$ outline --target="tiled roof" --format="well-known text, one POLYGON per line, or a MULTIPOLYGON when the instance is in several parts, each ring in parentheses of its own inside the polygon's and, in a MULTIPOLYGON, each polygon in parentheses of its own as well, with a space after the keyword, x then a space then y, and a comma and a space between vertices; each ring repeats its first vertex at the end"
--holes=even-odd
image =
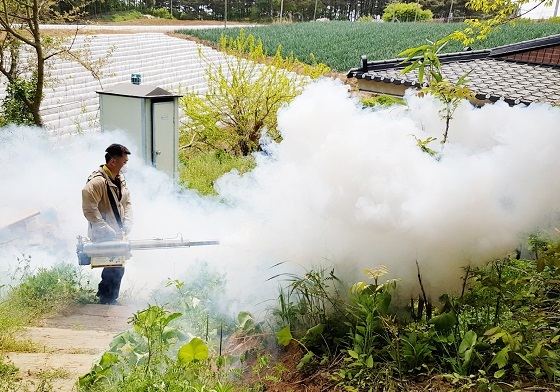
MULTIPOLYGON (((443 76, 450 81, 455 82, 466 73, 471 71, 467 79, 467 84, 475 94, 477 99, 494 101, 503 100, 510 104, 541 102, 556 104, 560 103, 560 66, 539 64, 507 60, 503 57, 528 50, 560 45, 560 34, 550 37, 504 46, 490 50, 485 50, 454 53, 440 56, 443 76)), ((362 58, 362 67, 349 70, 348 77, 415 87, 419 87, 417 70, 404 75, 399 74, 404 67, 399 59, 369 62, 362 58)))

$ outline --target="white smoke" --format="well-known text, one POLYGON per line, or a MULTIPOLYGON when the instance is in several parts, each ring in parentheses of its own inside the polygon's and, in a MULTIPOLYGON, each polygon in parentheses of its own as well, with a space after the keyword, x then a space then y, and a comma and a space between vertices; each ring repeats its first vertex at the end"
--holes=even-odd
POLYGON ((181 190, 167 177, 137 160, 137 148, 121 133, 87 134, 64 139, 50 139, 39 129, 11 128, 1 129, 0 166, 0 214, 35 209, 42 213, 36 218, 47 220, 39 231, 28 230, 23 237, 5 230, 0 242, 0 270, 6 271, 21 252, 30 253, 37 264, 48 265, 60 260, 75 263, 75 236, 86 234, 86 223, 81 210, 81 190, 88 175, 103 161, 105 147, 115 142, 127 145, 131 150, 127 180, 132 195, 135 223, 130 239, 173 237, 178 233, 191 240, 220 239, 221 246, 133 252, 120 290, 150 288, 166 279, 183 277, 197 260, 206 260, 213 269, 227 274, 229 294, 244 308, 276 297, 277 282, 266 279, 283 271, 302 273, 313 268, 330 267, 349 284, 365 279, 361 271, 383 264, 389 267, 389 278, 400 278, 404 292, 418 292, 416 261, 419 265, 424 284, 432 298, 445 291, 459 289, 463 266, 486 262, 514 250, 535 229, 553 227, 560 204, 560 176, 555 175, 560 159, 554 148, 560 143, 560 109, 544 105, 511 108, 500 103, 476 109, 466 102, 458 108, 451 123, 448 143, 440 150, 444 123, 438 116, 439 102, 407 95, 408 109, 399 106, 380 111, 363 108, 341 83, 325 79, 311 85, 278 115, 283 142, 267 145, 254 170, 241 176, 233 171, 216 181, 219 197, 200 197, 195 191, 181 190), (441 152, 437 160, 419 149, 415 137, 423 140, 430 136, 439 138, 428 146, 441 152))

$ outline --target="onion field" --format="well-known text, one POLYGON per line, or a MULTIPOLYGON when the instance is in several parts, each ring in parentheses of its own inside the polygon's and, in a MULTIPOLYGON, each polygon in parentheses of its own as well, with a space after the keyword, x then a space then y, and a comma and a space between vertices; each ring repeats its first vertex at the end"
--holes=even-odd
MULTIPOLYGON (((311 52, 318 62, 325 63, 335 71, 346 73, 350 68, 359 67, 361 55, 366 55, 369 60, 393 59, 404 49, 421 45, 428 41, 434 41, 443 37, 454 31, 466 27, 461 23, 388 23, 332 21, 328 22, 311 22, 277 25, 248 27, 244 28, 245 33, 261 39, 267 53, 274 54, 278 46, 282 44, 282 53, 287 56, 291 51, 301 62, 311 62, 311 52)), ((560 23, 548 22, 525 22, 514 25, 506 25, 492 33, 486 40, 476 42, 471 46, 473 50, 489 48, 560 33, 560 23)), ((218 43, 223 29, 180 30, 179 33, 197 37, 203 40, 218 43)), ((451 43, 444 48, 443 52, 454 52, 463 50, 461 43, 451 43)), ((238 35, 239 29, 228 27, 227 34, 234 37, 238 35)))

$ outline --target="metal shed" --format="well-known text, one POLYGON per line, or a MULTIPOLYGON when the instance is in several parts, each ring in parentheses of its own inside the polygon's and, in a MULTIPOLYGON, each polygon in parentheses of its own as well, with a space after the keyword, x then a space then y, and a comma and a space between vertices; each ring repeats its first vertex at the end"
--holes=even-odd
POLYGON ((122 83, 102 91, 98 91, 100 103, 100 126, 102 131, 120 130, 124 131, 141 151, 141 156, 145 163, 152 165, 156 168, 165 172, 173 178, 177 178, 178 166, 178 99, 182 95, 175 95, 159 87, 127 83, 122 83))

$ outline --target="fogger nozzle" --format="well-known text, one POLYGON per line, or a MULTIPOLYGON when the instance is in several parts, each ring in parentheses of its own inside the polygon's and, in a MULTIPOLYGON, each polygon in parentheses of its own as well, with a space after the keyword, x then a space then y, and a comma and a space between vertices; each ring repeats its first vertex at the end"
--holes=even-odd
POLYGON ((219 245, 219 241, 215 240, 191 241, 181 239, 158 239, 136 240, 120 240, 97 242, 93 242, 86 238, 78 236, 77 253, 79 265, 91 265, 93 268, 111 266, 119 267, 123 265, 125 260, 131 258, 131 250, 144 250, 162 248, 173 248, 212 245, 219 245))

